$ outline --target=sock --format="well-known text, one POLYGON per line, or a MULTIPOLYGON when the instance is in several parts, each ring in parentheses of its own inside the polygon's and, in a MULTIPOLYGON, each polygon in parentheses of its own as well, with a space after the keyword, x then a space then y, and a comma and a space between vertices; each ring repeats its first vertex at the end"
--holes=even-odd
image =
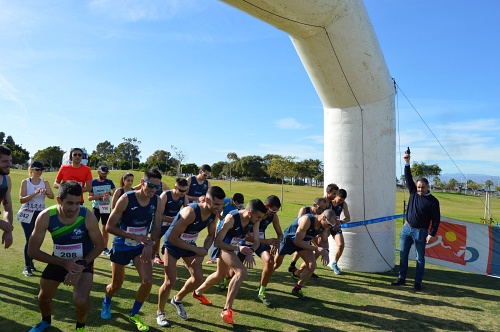
POLYGON ((135 301, 133 307, 130 313, 130 316, 135 316, 133 315, 138 314, 143 304, 143 303, 136 300, 135 301))
POLYGON ((43 317, 42 316, 42 320, 48 323, 49 324, 51 324, 51 315, 43 317))
POLYGON ((290 266, 295 266, 296 263, 297 262, 292 260, 290 264, 290 266))
POLYGON ((80 328, 84 328, 85 326, 85 321, 84 323, 80 323, 77 321, 76 325, 76 329, 80 328))
POLYGON ((296 284, 294 288, 295 289, 300 290, 302 287, 298 284, 296 284))
POLYGON ((108 297, 107 294, 105 294, 104 301, 105 304, 110 304, 111 302, 111 297, 108 297))
POLYGON ((173 300, 174 302, 178 304, 181 304, 182 302, 183 301, 178 301, 174 295, 173 300))
POLYGON ((265 287, 261 285, 259 289, 259 295, 263 295, 265 293, 266 287, 265 287))
POLYGON ((159 254, 155 254, 156 259, 157 258, 160 258, 160 255, 159 254))

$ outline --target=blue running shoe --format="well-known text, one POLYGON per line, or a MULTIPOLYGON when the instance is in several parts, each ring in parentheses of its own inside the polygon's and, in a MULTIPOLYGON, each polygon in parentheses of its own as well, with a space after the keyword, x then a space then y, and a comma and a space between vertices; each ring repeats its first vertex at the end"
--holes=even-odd
POLYGON ((42 321, 34 326, 30 331, 31 332, 42 332, 44 331, 52 325, 43 320, 42 321))
POLYGON ((103 302, 102 305, 101 318, 107 320, 111 319, 111 313, 110 311, 111 307, 111 303, 107 304, 103 302))
POLYGON ((338 275, 342 274, 341 273, 340 269, 338 267, 336 262, 332 262, 331 266, 330 264, 331 269, 333 269, 334 273, 338 275))

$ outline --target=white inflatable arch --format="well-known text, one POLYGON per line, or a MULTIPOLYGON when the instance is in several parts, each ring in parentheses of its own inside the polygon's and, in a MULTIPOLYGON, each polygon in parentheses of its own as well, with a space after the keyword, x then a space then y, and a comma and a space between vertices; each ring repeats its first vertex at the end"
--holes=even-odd
MULTIPOLYGON (((221 0, 243 11, 288 33, 321 100, 324 108, 324 146, 325 184, 334 183, 347 190, 351 221, 362 221, 395 215, 395 125, 394 90, 391 78, 375 34, 362 0, 221 0)), ((341 268, 363 272, 383 272, 393 269, 395 258, 395 221, 391 220, 364 226, 344 229, 345 247, 344 254, 338 263, 341 268)), ((331 253, 336 245, 331 241, 331 253)))

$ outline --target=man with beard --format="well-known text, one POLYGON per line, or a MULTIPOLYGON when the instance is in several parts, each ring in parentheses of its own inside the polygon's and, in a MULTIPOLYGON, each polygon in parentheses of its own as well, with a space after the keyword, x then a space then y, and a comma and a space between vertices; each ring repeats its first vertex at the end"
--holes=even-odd
POLYGON ((0 220, 0 228, 3 232, 2 237, 2 244, 4 244, 5 249, 9 248, 13 242, 13 215, 11 195, 11 189, 12 185, 10 177, 8 175, 12 166, 12 153, 10 149, 3 145, 0 145, 0 201, 3 205, 4 209, 4 214, 0 220))

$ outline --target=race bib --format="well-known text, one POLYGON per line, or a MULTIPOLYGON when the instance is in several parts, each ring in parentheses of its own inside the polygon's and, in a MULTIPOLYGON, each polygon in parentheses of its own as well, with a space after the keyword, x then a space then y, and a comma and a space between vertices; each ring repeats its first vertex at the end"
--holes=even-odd
POLYGON ((236 245, 234 246, 239 245, 237 244, 244 240, 244 238, 235 237, 234 236, 231 240, 230 244, 232 245, 236 245))
MULTIPOLYGON (((147 227, 127 227, 127 228, 126 232, 137 235, 147 235, 147 227)), ((125 245, 132 246, 136 246, 140 244, 140 243, 134 240, 127 238, 125 240, 125 245)))
POLYGON ((110 214, 110 204, 108 203, 105 203, 97 205, 99 206, 99 212, 102 214, 110 214))
POLYGON ((180 237, 180 239, 186 242, 187 243, 192 245, 196 245, 196 241, 198 237, 199 234, 197 233, 194 234, 182 233, 180 237))
POLYGON ((54 244, 54 255, 57 257, 65 259, 70 259, 83 258, 83 248, 82 243, 78 243, 76 244, 62 245, 58 244, 54 244))
MULTIPOLYGON (((265 239, 265 232, 263 231, 259 231, 259 238, 261 239, 265 239)), ((247 236, 247 237, 252 238, 253 238, 253 232, 249 232, 247 236)), ((245 241, 245 244, 250 245, 254 243, 250 241, 245 241)))
POLYGON ((16 217, 17 220, 23 223, 31 223, 32 218, 34 213, 34 210, 26 209, 20 209, 16 217))
POLYGON ((166 227, 171 225, 171 222, 162 222, 162 227, 166 227))

